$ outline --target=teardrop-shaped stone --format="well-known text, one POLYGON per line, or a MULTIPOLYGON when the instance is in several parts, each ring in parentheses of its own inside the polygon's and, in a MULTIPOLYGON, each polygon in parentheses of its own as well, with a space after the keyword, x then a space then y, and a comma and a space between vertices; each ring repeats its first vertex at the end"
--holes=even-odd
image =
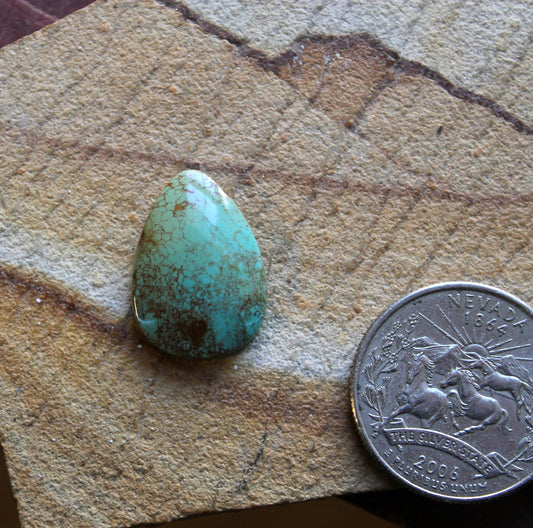
POLYGON ((175 177, 158 197, 145 225, 137 249, 133 281, 133 300, 134 316, 139 328, 149 342, 171 355, 196 359, 210 358, 233 354, 247 344, 257 332, 262 320, 266 303, 266 283, 261 255, 257 243, 247 222, 236 205, 211 178, 199 171, 187 170, 175 177))

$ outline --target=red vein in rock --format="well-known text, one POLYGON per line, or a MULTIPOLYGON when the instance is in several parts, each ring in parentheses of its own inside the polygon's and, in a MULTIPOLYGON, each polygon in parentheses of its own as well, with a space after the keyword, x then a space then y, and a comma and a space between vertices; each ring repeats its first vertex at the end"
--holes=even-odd
POLYGON ((237 47, 243 56, 254 59, 261 68, 279 75, 279 69, 294 58, 296 54, 294 47, 303 42, 309 42, 333 45, 338 48, 349 47, 362 41, 377 51, 384 53, 394 61, 396 69, 406 73, 422 76, 435 82, 452 96, 467 102, 478 105, 488 110, 495 116, 502 119, 512 125, 518 132, 528 135, 533 135, 533 126, 529 125, 490 98, 454 84, 438 72, 419 62, 406 59, 402 57, 395 51, 387 47, 377 38, 369 34, 363 34, 344 36, 312 36, 304 37, 294 42, 292 48, 273 58, 269 58, 265 53, 250 46, 241 38, 226 30, 206 20, 181 2, 172 0, 157 0, 160 4, 177 11, 186 19, 198 26, 206 33, 211 34, 237 47))
MULTIPOLYGON (((272 419, 278 419, 286 424, 288 420, 304 423, 311 428, 322 429, 325 417, 334 418, 331 424, 333 428, 342 430, 344 424, 349 422, 349 406, 338 406, 338 398, 342 397, 342 401, 347 401, 342 394, 345 390, 344 384, 335 380, 320 382, 322 390, 330 392, 335 401, 316 400, 313 396, 315 392, 306 392, 307 388, 313 388, 314 382, 296 377, 288 385, 292 387, 298 385, 301 389, 295 394, 293 388, 288 392, 286 387, 276 384, 271 388, 276 390, 272 397, 265 398, 265 386, 260 383, 260 391, 255 384, 243 384, 242 379, 231 377, 225 379, 219 378, 220 365, 233 361, 230 357, 213 361, 178 360, 159 352, 148 345, 138 350, 139 337, 132 330, 127 321, 117 325, 109 323, 102 314, 59 287, 41 282, 38 277, 27 276, 24 272, 0 266, 0 286, 15 290, 15 295, 22 297, 29 295, 47 300, 50 309, 74 319, 80 327, 112 341, 114 345, 123 345, 129 349, 127 353, 150 357, 158 364, 159 376, 193 385, 199 400, 213 401, 220 405, 232 408, 253 418, 268 416, 272 419)), ((269 368, 269 376, 283 377, 286 381, 287 373, 269 368)))
POLYGON ((0 284, 9 285, 17 290, 21 294, 30 291, 36 296, 50 301, 64 312, 72 316, 80 316, 83 324, 88 326, 101 332, 121 338, 125 338, 128 332, 128 328, 127 323, 113 324, 106 320, 97 310, 56 285, 39 281, 23 272, 14 269, 6 265, 0 265, 0 284))
POLYGON ((329 176, 325 177, 265 168, 247 163, 237 164, 201 162, 197 160, 177 157, 167 152, 154 153, 96 145, 88 145, 75 140, 67 140, 47 137, 36 131, 27 130, 0 122, 0 129, 6 134, 18 135, 28 140, 30 144, 41 143, 53 149, 57 148, 69 151, 79 152, 86 156, 100 156, 120 163, 136 161, 153 165, 198 169, 210 173, 220 173, 231 172, 236 175, 240 185, 254 185, 262 179, 281 181, 293 186, 310 187, 326 191, 338 191, 382 195, 388 195, 392 197, 412 197, 420 195, 429 199, 465 203, 469 205, 489 204, 499 206, 511 205, 518 206, 529 206, 533 198, 533 192, 511 193, 486 195, 468 193, 437 187, 438 181, 433 181, 431 185, 425 184, 418 187, 402 183, 388 185, 329 176))

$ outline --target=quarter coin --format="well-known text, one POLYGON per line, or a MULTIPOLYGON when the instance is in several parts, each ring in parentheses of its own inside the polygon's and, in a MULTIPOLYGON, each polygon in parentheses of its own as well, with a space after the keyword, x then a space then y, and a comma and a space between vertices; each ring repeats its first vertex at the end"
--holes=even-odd
POLYGON ((527 481, 533 472, 533 310, 520 299, 493 287, 470 283, 448 283, 431 286, 407 296, 392 306, 373 323, 361 342, 356 359, 352 384, 352 406, 358 429, 367 448, 391 474, 413 489, 436 498, 452 501, 468 501, 491 498, 514 489, 527 481))

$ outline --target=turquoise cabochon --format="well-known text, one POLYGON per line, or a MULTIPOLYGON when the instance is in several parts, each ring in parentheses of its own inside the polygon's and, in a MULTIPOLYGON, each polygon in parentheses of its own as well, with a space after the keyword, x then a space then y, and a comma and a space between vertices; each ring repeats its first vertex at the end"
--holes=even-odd
POLYGON ((238 207, 210 177, 197 170, 186 170, 174 178, 158 197, 148 217, 137 248, 133 280, 133 302, 134 316, 139 329, 149 342, 171 355, 192 359, 204 359, 229 355, 241 350, 256 334, 262 321, 266 304, 266 280, 261 255, 253 233, 238 207))

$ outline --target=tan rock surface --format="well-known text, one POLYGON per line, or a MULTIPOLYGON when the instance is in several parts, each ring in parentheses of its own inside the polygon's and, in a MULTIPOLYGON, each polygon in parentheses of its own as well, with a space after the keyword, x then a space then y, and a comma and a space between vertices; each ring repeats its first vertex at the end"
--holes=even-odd
POLYGON ((421 63, 444 76, 458 87, 489 97, 505 108, 531 124, 533 120, 533 82, 531 29, 533 25, 533 12, 530 1, 512 0, 491 0, 452 2, 445 0, 419 0, 415 1, 365 0, 308 0, 304 3, 290 0, 271 0, 265 10, 262 0, 219 0, 215 3, 201 0, 160 0, 164 3, 183 11, 191 10, 200 15, 202 19, 228 31, 241 41, 273 57, 281 53, 295 41, 311 36, 345 36, 371 34, 406 59, 421 63))
POLYGON ((348 388, 355 347, 374 316, 413 288, 444 280, 476 280, 499 286, 533 303, 531 229, 533 218, 532 139, 526 124, 483 100, 456 96, 450 86, 390 54, 371 39, 303 41, 288 57, 270 58, 232 43, 174 10, 150 1, 114 1, 97 3, 44 30, 0 51, 0 156, 1 310, 0 431, 24 526, 126 526, 142 522, 157 522, 194 513, 308 498, 381 487, 387 484, 360 447, 350 416, 348 388), (129 287, 136 242, 154 199, 170 178, 184 167, 199 167, 213 176, 237 203, 250 222, 265 259, 270 300, 261 333, 243 353, 225 360, 193 364, 171 361, 140 342, 129 321, 129 287))

